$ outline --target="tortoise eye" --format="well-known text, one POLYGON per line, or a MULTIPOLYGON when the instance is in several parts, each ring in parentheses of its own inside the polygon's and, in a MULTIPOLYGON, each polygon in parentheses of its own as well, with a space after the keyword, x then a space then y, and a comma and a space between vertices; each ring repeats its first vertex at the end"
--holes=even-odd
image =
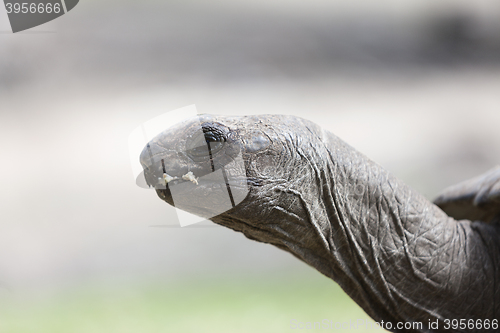
POLYGON ((202 133, 198 133, 188 140, 186 147, 186 152, 189 156, 193 158, 208 157, 210 154, 213 155, 220 151, 224 147, 225 139, 220 132, 209 129, 204 128, 202 133))

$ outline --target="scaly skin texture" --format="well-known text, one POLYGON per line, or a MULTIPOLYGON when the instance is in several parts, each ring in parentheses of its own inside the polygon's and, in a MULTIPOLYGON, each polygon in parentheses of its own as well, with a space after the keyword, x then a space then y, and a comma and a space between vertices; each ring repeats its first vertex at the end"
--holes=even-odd
MULTIPOLYGON (((377 322, 423 322, 422 332, 451 332, 444 329, 444 319, 498 319, 500 315, 500 235, 498 225, 464 220, 457 221, 448 216, 438 207, 331 133, 308 121, 291 116, 262 115, 245 117, 226 117, 208 116, 200 122, 220 129, 229 139, 220 154, 225 155, 225 149, 239 149, 244 160, 249 190, 248 197, 232 209, 210 219, 214 222, 242 233, 248 238, 273 245, 292 254, 332 279, 377 322), (261 133, 269 143, 255 146, 250 137, 261 133), (428 323, 439 320, 439 329, 433 331, 427 327, 428 323)), ((185 129, 191 126, 187 122, 159 135, 150 143, 156 153, 167 161, 166 169, 169 175, 182 176, 193 164, 188 155, 173 147, 169 140, 191 140, 185 129)), ((168 190, 156 189, 160 198, 172 204, 168 190)), ((145 151, 140 157, 143 165, 147 165, 145 151)), ((475 331, 457 329, 457 333, 475 331)), ((195 209, 184 208, 200 215, 195 209)))

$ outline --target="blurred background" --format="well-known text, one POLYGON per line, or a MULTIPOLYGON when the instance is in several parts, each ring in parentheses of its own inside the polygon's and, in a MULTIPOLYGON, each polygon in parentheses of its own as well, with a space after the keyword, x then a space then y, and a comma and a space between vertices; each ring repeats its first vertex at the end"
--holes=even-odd
MULTIPOLYGON (((493 0, 466 1, 392 0, 366 1, 225 1, 84 1, 59 19, 24 32, 12 34, 5 10, 0 8, 0 216, 0 332, 289 332, 291 320, 304 323, 328 319, 334 323, 369 319, 334 283, 281 250, 246 239, 243 235, 209 224, 179 229, 173 209, 158 199, 155 193, 135 186, 128 155, 128 134, 141 123, 162 113, 195 103, 199 112, 232 115, 272 113, 297 115, 319 123, 432 199, 445 187, 482 173, 500 163, 500 4, 493 0)), ((355 332, 374 332, 361 325, 355 332)))

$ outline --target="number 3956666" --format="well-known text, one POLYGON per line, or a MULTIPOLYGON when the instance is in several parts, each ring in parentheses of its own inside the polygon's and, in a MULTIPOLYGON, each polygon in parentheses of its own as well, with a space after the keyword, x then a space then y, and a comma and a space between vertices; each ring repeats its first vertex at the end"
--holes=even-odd
POLYGON ((60 3, 54 3, 56 4, 48 3, 4 3, 8 14, 15 13, 21 13, 26 14, 30 13, 32 14, 39 13, 37 14, 46 13, 56 13, 56 14, 61 12, 61 7, 60 3))

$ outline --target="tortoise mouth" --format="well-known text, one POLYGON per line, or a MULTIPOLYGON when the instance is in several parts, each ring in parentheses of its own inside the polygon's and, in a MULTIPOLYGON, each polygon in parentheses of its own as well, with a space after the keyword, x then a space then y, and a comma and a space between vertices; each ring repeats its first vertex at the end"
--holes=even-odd
POLYGON ((198 206, 204 202, 203 198, 213 195, 216 195, 215 191, 221 187, 218 183, 200 180, 197 185, 185 180, 180 180, 175 180, 170 182, 164 187, 159 187, 155 188, 156 191, 162 200, 163 200, 175 207, 184 206, 189 203, 190 206, 198 206))
POLYGON ((249 182, 247 178, 229 178, 226 172, 221 171, 222 177, 214 177, 214 174, 210 174, 200 177, 194 177, 190 179, 177 178, 166 183, 154 186, 161 199, 174 206, 176 202, 183 202, 189 200, 194 205, 202 204, 210 198, 219 197, 224 201, 230 200, 232 208, 242 200, 236 201, 235 196, 239 198, 248 194, 248 190, 249 182))
POLYGON ((195 184, 190 181, 182 180, 178 180, 170 182, 163 188, 155 188, 157 194, 159 198, 174 207, 195 215, 208 219, 222 214, 236 207, 247 196, 249 192, 246 184, 238 184, 226 182, 222 183, 218 181, 198 179, 198 184, 195 184))

